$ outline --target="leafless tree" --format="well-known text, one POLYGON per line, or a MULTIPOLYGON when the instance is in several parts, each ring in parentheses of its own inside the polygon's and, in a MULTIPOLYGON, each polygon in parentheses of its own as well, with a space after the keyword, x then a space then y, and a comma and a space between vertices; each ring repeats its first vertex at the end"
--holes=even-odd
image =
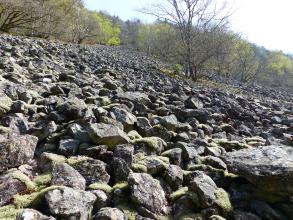
POLYGON ((195 63, 196 55, 200 49, 198 48, 194 48, 195 43, 203 36, 207 36, 211 37, 214 31, 218 31, 227 24, 229 13, 225 11, 225 1, 222 5, 218 6, 214 0, 163 0, 159 3, 153 4, 149 7, 139 10, 142 12, 157 17, 158 19, 165 20, 177 27, 180 37, 182 45, 182 49, 181 54, 186 63, 185 68, 187 76, 191 76, 196 79, 199 68, 202 64, 204 62, 211 56, 210 51, 205 50, 207 53, 204 58, 199 63, 195 63))

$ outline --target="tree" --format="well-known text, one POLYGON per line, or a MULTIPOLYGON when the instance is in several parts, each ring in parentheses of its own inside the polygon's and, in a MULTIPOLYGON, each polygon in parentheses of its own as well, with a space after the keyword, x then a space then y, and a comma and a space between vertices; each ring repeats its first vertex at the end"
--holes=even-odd
POLYGON ((8 32, 15 28, 30 29, 32 23, 36 22, 44 18, 50 14, 46 13, 45 4, 46 0, 0 0, 0 32, 8 32))
MULTIPOLYGON (((228 14, 223 14, 224 4, 219 9, 216 5, 214 0, 164 0, 163 3, 153 4, 150 8, 146 8, 141 11, 143 12, 157 17, 158 19, 167 21, 176 27, 180 36, 181 42, 181 49, 180 53, 182 57, 185 62, 185 68, 188 76, 192 75, 195 80, 199 70, 198 66, 195 61, 196 61, 195 55, 197 54, 198 50, 194 51, 194 43, 202 36, 207 36, 203 33, 208 33, 211 38, 213 31, 222 29, 227 24, 227 20, 228 14)), ((201 67, 211 55, 209 53, 200 63, 199 61, 200 67, 201 67)))

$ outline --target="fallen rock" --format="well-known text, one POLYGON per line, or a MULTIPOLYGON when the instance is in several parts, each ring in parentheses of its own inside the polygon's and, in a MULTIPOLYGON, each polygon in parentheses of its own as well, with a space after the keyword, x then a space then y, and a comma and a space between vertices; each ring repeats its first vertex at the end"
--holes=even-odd
POLYGON ((130 140, 127 135, 127 134, 117 127, 112 125, 106 124, 100 123, 102 124, 93 124, 89 127, 88 131, 91 139, 95 144, 106 145, 113 148, 117 145, 122 144, 126 144, 130 142, 130 140))
POLYGON ((93 220, 125 220, 127 219, 123 212, 116 208, 104 207, 106 208, 101 208, 99 212, 93 217, 93 220))
POLYGON ((25 209, 18 215, 16 220, 56 220, 55 218, 46 216, 36 210, 32 209, 25 209))
POLYGON ((133 202, 134 202, 136 206, 141 206, 152 212, 156 214, 162 214, 167 212, 167 201, 165 197, 165 193, 161 186, 159 181, 155 179, 150 175, 148 174, 138 173, 134 173, 129 175, 128 182, 130 187, 131 193, 131 198, 133 202))
POLYGON ((62 189, 55 189, 50 191, 45 194, 45 198, 49 208, 50 213, 54 216, 59 219, 63 219, 68 220, 74 219, 87 220, 91 213, 94 203, 97 197, 92 193, 79 190, 75 190, 71 188, 66 187, 62 189))
POLYGON ((258 187, 264 190, 272 192, 280 193, 289 196, 293 196, 293 148, 288 146, 279 146, 273 145, 271 146, 261 146, 256 148, 240 150, 234 152, 228 153, 222 158, 226 163, 230 171, 243 177, 258 187))
POLYGON ((81 174, 69 165, 65 163, 59 163, 61 164, 56 164, 53 168, 52 175, 52 179, 51 183, 52 185, 65 186, 70 187, 74 189, 85 190, 86 182, 84 178, 81 174))
POLYGON ((9 134, 7 135, 0 135, 0 144, 1 148, 0 161, 0 173, 1 173, 7 169, 17 167, 21 165, 29 162, 33 158, 35 150, 38 140, 39 139, 34 136, 28 135, 24 135, 20 136, 20 135, 9 134))

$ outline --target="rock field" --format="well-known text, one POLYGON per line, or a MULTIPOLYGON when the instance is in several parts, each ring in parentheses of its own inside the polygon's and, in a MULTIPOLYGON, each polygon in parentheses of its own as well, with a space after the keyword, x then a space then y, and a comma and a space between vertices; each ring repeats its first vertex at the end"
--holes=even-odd
POLYGON ((270 89, 259 86, 240 85, 241 95, 235 92, 212 88, 165 74, 161 70, 167 68, 165 64, 123 47, 85 46, 49 42, 42 40, 3 35, 0 39, 0 220, 88 220, 147 220, 151 219, 214 220, 289 220, 293 219, 293 91, 270 89))

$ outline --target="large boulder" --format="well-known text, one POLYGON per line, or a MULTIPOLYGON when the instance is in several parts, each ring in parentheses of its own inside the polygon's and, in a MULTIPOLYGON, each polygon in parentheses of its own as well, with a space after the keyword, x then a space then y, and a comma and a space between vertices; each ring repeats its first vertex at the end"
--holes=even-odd
POLYGON ((56 164, 53 168, 52 175, 52 179, 51 183, 52 185, 56 185, 67 186, 76 189, 85 190, 86 182, 86 181, 82 175, 77 171, 69 165, 65 163, 59 163, 61 164, 56 164))
POLYGON ((71 188, 66 187, 64 188, 56 189, 49 191, 45 194, 45 198, 48 205, 50 213, 54 216, 59 219, 69 220, 73 219, 86 220, 88 219, 91 213, 94 203, 97 197, 92 193, 79 190, 75 190, 71 188))
POLYGON ((138 206, 141 206, 146 209, 156 214, 165 213, 167 212, 166 208, 167 202, 165 197, 165 193, 161 186, 159 181, 153 178, 151 175, 142 173, 133 173, 129 175, 128 181, 131 191, 131 198, 134 203, 138 206))
POLYGON ((20 165, 28 163, 33 158, 38 139, 37 137, 29 135, 23 135, 23 136, 12 134, 8 134, 6 135, 0 135, 0 146, 1 150, 0 159, 0 173, 1 173, 9 168, 12 168, 20 166, 20 165))
POLYGON ((92 141, 97 144, 104 145, 102 144, 109 146, 109 147, 113 147, 120 144, 124 144, 129 143, 130 139, 128 138, 127 134, 117 127, 113 125, 100 123, 101 124, 91 124, 89 128, 88 129, 89 134, 92 141))
POLYGON ((223 158, 227 165, 229 170, 234 173, 239 175, 245 178, 253 184, 264 190, 272 192, 280 193, 286 195, 293 196, 293 148, 288 146, 277 146, 273 145, 271 146, 263 146, 255 148, 241 150, 233 152, 227 153, 223 158))

